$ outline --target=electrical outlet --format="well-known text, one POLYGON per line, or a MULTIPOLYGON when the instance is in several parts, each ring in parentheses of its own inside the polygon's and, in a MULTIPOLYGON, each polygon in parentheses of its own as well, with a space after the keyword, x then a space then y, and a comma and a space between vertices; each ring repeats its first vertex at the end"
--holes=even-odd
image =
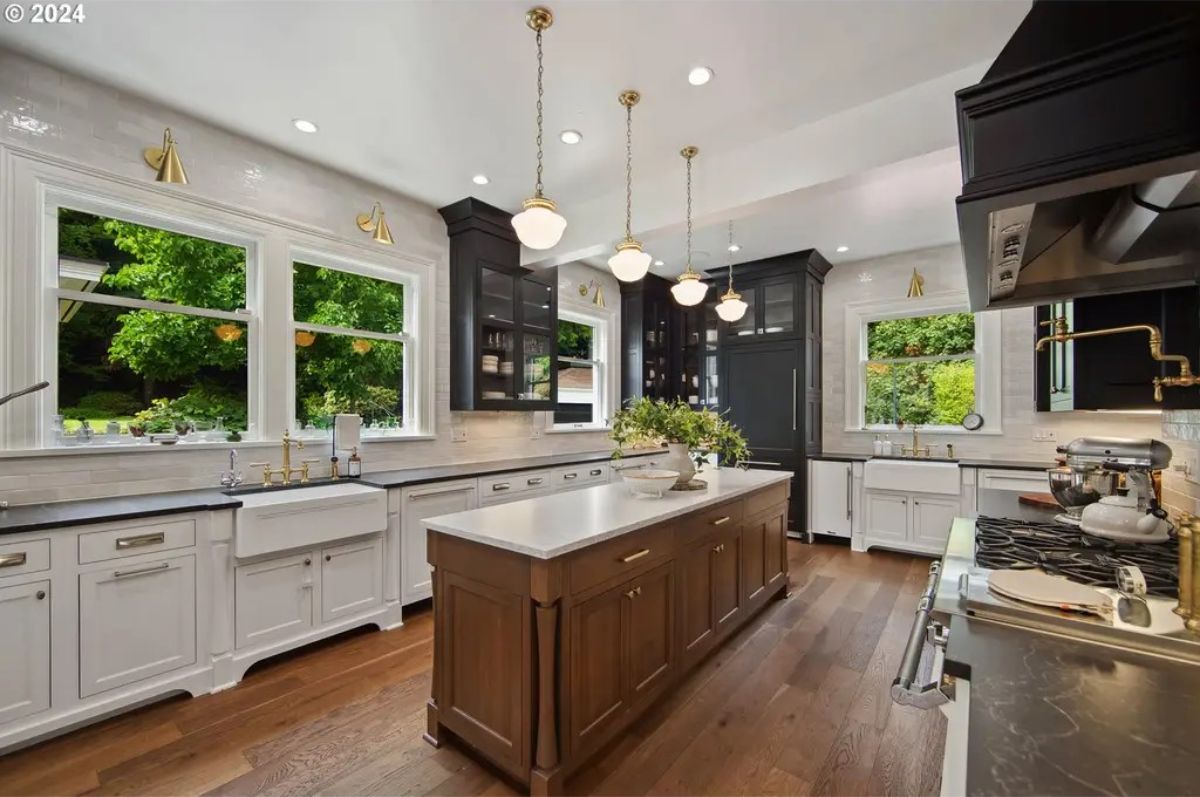
POLYGON ((452 442, 466 442, 468 438, 466 426, 457 426, 452 428, 452 442))
POLYGON ((1057 441, 1057 434, 1055 430, 1040 428, 1035 428, 1032 433, 1032 438, 1034 441, 1053 442, 1057 441))

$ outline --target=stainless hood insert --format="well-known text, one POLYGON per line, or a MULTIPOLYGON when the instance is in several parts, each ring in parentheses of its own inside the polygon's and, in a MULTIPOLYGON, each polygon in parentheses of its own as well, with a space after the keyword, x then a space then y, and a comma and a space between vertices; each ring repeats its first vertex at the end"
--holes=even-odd
POLYGON ((1038 0, 981 82, 956 93, 964 185, 956 204, 972 309, 1035 304, 1093 294, 1195 284, 1200 275, 1200 2, 1053 2, 1038 0))

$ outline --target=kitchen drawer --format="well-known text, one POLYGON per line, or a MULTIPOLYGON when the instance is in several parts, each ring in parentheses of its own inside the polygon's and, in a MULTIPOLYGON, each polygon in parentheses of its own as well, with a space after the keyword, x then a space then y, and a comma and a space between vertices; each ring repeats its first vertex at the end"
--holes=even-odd
POLYGON ((79 538, 79 563, 83 564, 133 556, 142 554, 195 546, 195 521, 191 519, 184 520, 162 521, 81 534, 79 538))
POLYGON ((1049 493, 1049 484, 1046 470, 1018 470, 996 469, 979 469, 977 478, 978 490, 1005 490, 1018 492, 1049 493))
POLYGON ((553 471, 551 481, 555 490, 568 489, 605 483, 609 482, 609 464, 605 462, 596 462, 594 463, 586 463, 558 468, 553 471))
POLYGON ((676 525, 677 542, 681 548, 692 544, 720 530, 735 529, 746 515, 744 499, 737 499, 702 511, 678 521, 676 525))
POLYGON ((567 567, 569 583, 571 592, 578 593, 618 577, 627 577, 673 554, 674 528, 672 524, 664 524, 628 533, 585 549, 572 556, 567 567))
POLYGON ((0 578, 48 570, 50 566, 50 544, 49 539, 42 538, 16 543, 6 543, 0 544, 0 578))
POLYGON ((479 492, 480 503, 486 503, 510 500, 518 500, 519 494, 548 489, 551 483, 551 472, 547 470, 530 470, 479 478, 479 492))
POLYGON ((784 503, 788 500, 788 488, 791 482, 782 482, 746 497, 744 513, 746 517, 753 516, 784 503))

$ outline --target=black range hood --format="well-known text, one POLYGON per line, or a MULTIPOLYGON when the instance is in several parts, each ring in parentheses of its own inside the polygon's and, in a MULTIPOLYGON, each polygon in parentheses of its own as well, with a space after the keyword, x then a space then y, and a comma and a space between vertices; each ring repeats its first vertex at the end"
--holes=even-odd
POLYGON ((972 310, 1036 304, 1088 295, 1195 284, 1200 273, 1200 2, 1143 2, 1038 0, 979 84, 956 92, 963 185, 957 211, 972 310))

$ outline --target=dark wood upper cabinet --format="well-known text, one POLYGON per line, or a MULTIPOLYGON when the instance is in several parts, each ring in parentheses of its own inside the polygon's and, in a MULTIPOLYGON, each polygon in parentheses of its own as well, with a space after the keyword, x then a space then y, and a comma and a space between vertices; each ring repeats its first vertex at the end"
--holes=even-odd
MULTIPOLYGON (((1038 411, 1085 410, 1200 409, 1200 388, 1163 388, 1163 403, 1153 401, 1153 377, 1178 374, 1178 363, 1154 361, 1150 356, 1148 335, 1143 332, 1132 332, 1051 345, 1036 355, 1035 392, 1038 411)), ((1037 308, 1035 336, 1042 337, 1050 332, 1041 322, 1066 314, 1072 331, 1088 331, 1135 324, 1150 324, 1162 329, 1164 353, 1189 356, 1194 369, 1200 366, 1200 287, 1186 287, 1089 297, 1037 308)))
POLYGON ((557 340, 557 283, 555 270, 535 272, 520 266, 520 244, 511 225, 511 214, 469 197, 439 210, 446 223, 450 239, 451 369, 451 410, 553 410, 557 402, 557 371, 555 364, 557 340))

